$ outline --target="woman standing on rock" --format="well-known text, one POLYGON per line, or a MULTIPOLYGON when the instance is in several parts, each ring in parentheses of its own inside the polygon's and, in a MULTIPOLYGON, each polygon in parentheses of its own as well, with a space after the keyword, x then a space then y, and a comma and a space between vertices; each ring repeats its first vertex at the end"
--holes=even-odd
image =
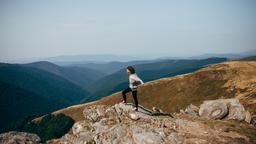
POLYGON ((132 92, 132 94, 134 101, 135 105, 135 109, 133 110, 138 111, 138 105, 137 90, 138 86, 144 84, 144 82, 139 78, 135 72, 135 70, 132 66, 128 66, 127 68, 127 72, 129 76, 129 87, 122 91, 123 99, 123 103, 124 103, 128 102, 126 100, 126 93, 131 92, 132 92))

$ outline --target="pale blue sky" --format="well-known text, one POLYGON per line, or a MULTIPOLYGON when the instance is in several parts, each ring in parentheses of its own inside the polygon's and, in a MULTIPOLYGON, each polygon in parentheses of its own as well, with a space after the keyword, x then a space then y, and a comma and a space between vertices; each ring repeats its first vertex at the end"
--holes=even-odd
POLYGON ((208 53, 237 53, 256 49, 256 0, 115 0, 104 0, 100 1, 94 0, 89 1, 81 0, 0 0, 0 60, 27 58, 48 57, 60 55, 89 54, 114 54, 131 55, 135 56, 145 54, 146 57, 157 56, 170 56, 174 57, 198 55, 208 53))

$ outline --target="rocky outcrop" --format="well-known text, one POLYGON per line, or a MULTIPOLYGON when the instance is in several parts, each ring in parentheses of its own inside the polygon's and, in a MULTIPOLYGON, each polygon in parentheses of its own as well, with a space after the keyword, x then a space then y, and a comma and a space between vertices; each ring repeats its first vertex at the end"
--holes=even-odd
MULTIPOLYGON (((207 119, 221 119, 226 118, 224 119, 230 120, 230 119, 242 121, 245 120, 246 116, 246 113, 244 108, 242 104, 241 105, 238 99, 219 99, 217 100, 212 100, 204 101, 204 103, 200 106, 199 113, 200 116, 207 119)), ((248 119, 247 121, 249 121, 248 119)))
POLYGON ((48 141, 48 143, 79 144, 89 143, 104 144, 106 143, 121 144, 172 144, 195 143, 199 144, 216 143, 252 143, 250 138, 235 131, 233 127, 228 125, 224 125, 218 121, 214 122, 213 126, 208 124, 208 120, 203 119, 197 115, 199 110, 196 106, 190 105, 186 112, 192 113, 193 117, 187 114, 178 114, 173 117, 165 115, 157 116, 152 115, 141 108, 139 108, 139 112, 133 111, 133 105, 117 104, 112 106, 96 105, 86 108, 83 112, 84 120, 75 123, 69 133, 57 140, 48 141))
POLYGON ((39 144, 40 142, 40 138, 35 134, 27 133, 23 132, 19 132, 11 131, 11 132, 0 134, 0 143, 3 144, 39 144))
POLYGON ((72 129, 72 134, 67 134, 58 141, 61 143, 88 143, 92 142, 101 144, 108 143, 130 143, 147 144, 164 143, 168 140, 174 141, 177 139, 179 139, 175 133, 168 137, 161 128, 161 122, 157 121, 157 117, 153 117, 147 113, 147 114, 139 112, 133 111, 133 107, 130 105, 121 104, 117 104, 111 107, 99 105, 101 106, 93 106, 89 108, 84 110, 83 114, 86 120, 75 123, 72 129), (149 124, 154 122, 159 124, 150 125, 149 124), (144 126, 142 123, 148 124, 144 126))

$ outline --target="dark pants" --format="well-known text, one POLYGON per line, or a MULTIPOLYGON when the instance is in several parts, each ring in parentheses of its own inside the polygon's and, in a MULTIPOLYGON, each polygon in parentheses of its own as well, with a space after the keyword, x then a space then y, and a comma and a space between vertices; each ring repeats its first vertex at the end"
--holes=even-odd
POLYGON ((124 90, 122 92, 124 102, 126 102, 126 93, 131 92, 132 92, 132 94, 136 108, 138 108, 138 103, 137 94, 137 90, 132 90, 132 89, 128 87, 129 88, 127 88, 124 90))

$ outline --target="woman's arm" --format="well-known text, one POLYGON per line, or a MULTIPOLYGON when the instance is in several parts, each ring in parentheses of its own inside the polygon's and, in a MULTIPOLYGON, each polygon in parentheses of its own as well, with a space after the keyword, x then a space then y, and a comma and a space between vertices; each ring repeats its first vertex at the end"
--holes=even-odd
POLYGON ((138 81, 140 81, 143 86, 144 82, 138 77, 138 81))
POLYGON ((145 84, 144 83, 137 75, 135 78, 136 81, 140 81, 141 84, 145 84))

